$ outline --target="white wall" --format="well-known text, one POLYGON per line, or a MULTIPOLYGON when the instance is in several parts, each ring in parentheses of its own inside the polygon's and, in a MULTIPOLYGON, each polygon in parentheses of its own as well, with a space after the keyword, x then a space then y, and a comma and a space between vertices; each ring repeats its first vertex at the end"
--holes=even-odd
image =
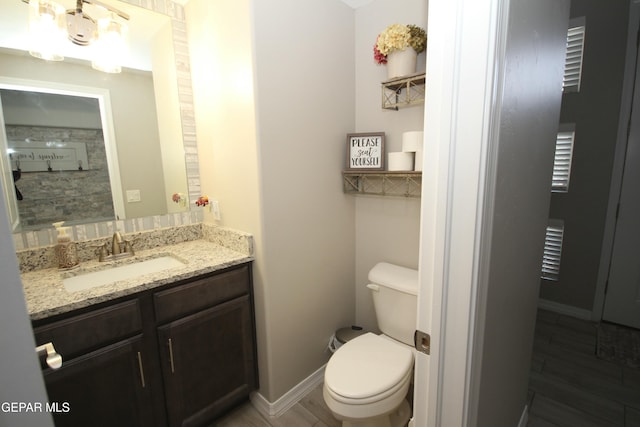
MULTIPOLYGON (((261 394, 272 403, 323 365, 328 359, 326 348, 330 336, 337 328, 354 322, 354 199, 342 193, 341 174, 346 133, 353 131, 354 115, 354 11, 338 0, 313 0, 301 3, 294 0, 254 1, 223 1, 191 0, 186 7, 192 66, 200 164, 203 193, 220 202, 221 224, 253 233, 257 245, 254 276, 261 394)), ((206 213, 205 221, 215 221, 210 213, 206 213)))
POLYGON ((267 324, 272 356, 270 363, 272 376, 266 396, 269 400, 280 396, 326 362, 329 355, 325 349, 330 335, 339 327, 353 322, 354 245, 353 200, 342 193, 341 175, 345 136, 352 128, 354 120, 354 52, 353 48, 354 28, 353 11, 338 0, 316 0, 301 2, 294 0, 267 1, 253 1, 259 148, 264 240, 265 288, 270 313, 267 324))
POLYGON ((256 138, 255 107, 253 85, 253 54, 250 4, 249 0, 229 1, 190 0, 185 9, 190 52, 199 161, 202 194, 218 201, 221 212, 221 221, 216 221, 210 211, 204 208, 206 222, 215 222, 251 233, 254 237, 256 257, 253 274, 260 377, 260 383, 263 388, 269 385, 267 325, 262 263, 263 253, 256 138))
MULTIPOLYGON (((381 81, 387 80, 386 67, 375 63, 373 59, 373 48, 377 35, 392 23, 415 24, 427 30, 427 0, 405 0, 400 7, 396 0, 377 0, 356 10, 355 58, 356 118, 354 132, 384 131, 386 135, 385 143, 387 152, 401 151, 402 132, 423 129, 424 105, 418 105, 394 111, 381 109, 381 81)), ((370 292, 366 289, 368 271, 380 260, 418 269, 420 200, 398 197, 356 196, 356 275, 355 279, 356 299, 356 323, 370 329, 377 330, 370 292)), ((418 71, 424 71, 426 53, 418 55, 418 71)))

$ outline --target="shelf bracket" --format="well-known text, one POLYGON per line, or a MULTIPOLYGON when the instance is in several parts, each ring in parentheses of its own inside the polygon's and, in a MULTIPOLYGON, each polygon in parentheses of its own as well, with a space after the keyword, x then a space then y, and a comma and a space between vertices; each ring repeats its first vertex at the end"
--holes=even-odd
POLYGON ((347 194, 355 194, 385 196, 400 196, 404 197, 417 198, 421 196, 422 173, 419 171, 408 171, 396 172, 394 171, 370 172, 343 171, 343 191, 347 194))
POLYGON ((382 87, 382 109, 398 110, 401 107, 424 103, 426 92, 425 85, 426 77, 425 73, 417 73, 412 75, 388 80, 381 83, 382 87))

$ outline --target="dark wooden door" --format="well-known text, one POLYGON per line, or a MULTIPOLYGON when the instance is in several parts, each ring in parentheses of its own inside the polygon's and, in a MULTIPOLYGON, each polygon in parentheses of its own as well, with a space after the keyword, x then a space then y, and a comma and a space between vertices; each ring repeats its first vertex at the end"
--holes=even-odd
POLYGON ((250 298, 246 295, 180 319, 158 328, 158 335, 165 388, 165 396, 170 426, 198 426, 205 425, 214 418, 239 402, 248 398, 249 394, 256 386, 256 368, 250 298))
POLYGON ((137 336, 67 361, 63 361, 63 366, 57 370, 46 369, 43 373, 49 399, 49 405, 57 411, 53 414, 56 427, 99 426, 109 427, 118 426, 153 426, 151 393, 144 377, 144 360, 141 336, 137 336))

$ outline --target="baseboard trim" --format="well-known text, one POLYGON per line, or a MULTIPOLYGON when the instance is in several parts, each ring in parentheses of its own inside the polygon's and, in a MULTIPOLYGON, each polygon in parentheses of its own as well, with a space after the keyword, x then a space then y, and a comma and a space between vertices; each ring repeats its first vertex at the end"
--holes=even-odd
POLYGON ((524 409, 519 422, 518 425, 518 427, 526 427, 526 426, 528 422, 528 405, 525 405, 524 409))
POLYGON ((258 392, 251 393, 250 399, 253 406, 266 417, 278 417, 292 407, 302 398, 317 386, 323 382, 324 376, 325 365, 324 365, 301 382, 295 386, 276 401, 272 403, 258 392))
POLYGON ((538 302, 538 308, 569 316, 574 317, 579 319, 591 321, 592 319, 592 312, 588 310, 547 300, 539 299, 538 302))

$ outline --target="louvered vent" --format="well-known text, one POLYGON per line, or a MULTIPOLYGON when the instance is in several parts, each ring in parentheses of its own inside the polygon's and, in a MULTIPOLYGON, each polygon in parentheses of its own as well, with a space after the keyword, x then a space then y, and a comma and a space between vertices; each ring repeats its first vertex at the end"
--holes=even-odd
POLYGON ((560 220, 550 220, 548 227, 547 225, 545 240, 542 268, 542 273, 541 277, 544 279, 556 281, 559 279, 561 255, 564 230, 564 223, 560 220))
POLYGON ((566 51, 565 66, 563 84, 563 90, 565 93, 570 92, 577 92, 580 90, 585 34, 586 26, 584 16, 571 21, 568 29, 566 51))
POLYGON ((566 124, 561 126, 560 130, 557 135, 553 171, 552 188, 552 192, 568 192, 571 169, 573 147, 575 136, 575 124, 566 124))

